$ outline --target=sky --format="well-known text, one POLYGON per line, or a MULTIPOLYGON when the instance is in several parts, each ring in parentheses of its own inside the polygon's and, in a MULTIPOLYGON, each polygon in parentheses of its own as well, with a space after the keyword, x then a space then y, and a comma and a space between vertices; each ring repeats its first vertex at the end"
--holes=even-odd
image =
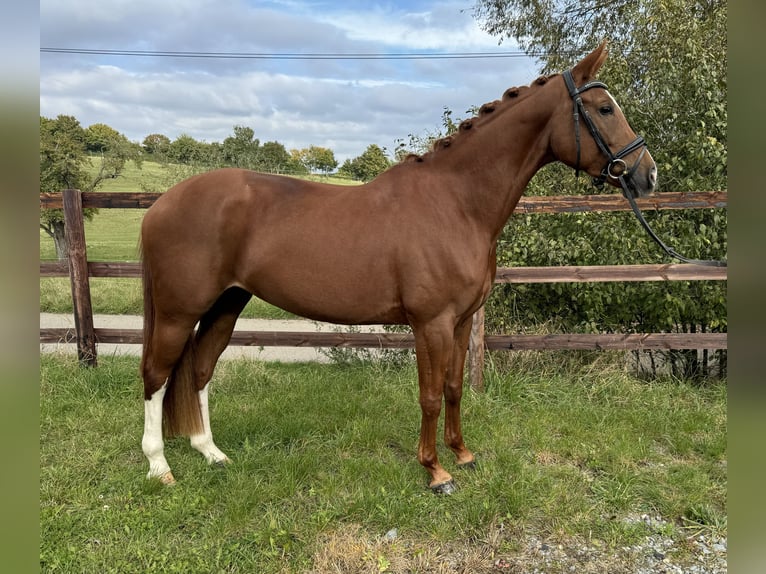
MULTIPOLYGON (((538 63, 526 57, 460 59, 354 59, 194 58, 40 52, 40 116, 53 117, 62 114, 75 116, 84 127, 102 122, 140 143, 148 134, 161 133, 173 140, 183 133, 203 142, 223 141, 237 125, 251 127, 261 142, 278 141, 289 150, 315 145, 332 149, 339 162, 359 155, 372 143, 393 152, 397 143, 412 134, 422 136, 438 130, 445 106, 458 118, 469 117, 468 108, 499 98, 508 86, 530 83, 537 76, 538 63)), ((134 51, 269 54, 380 54, 519 53, 516 43, 487 35, 471 15, 473 0, 403 0, 360 2, 309 0, 277 0, 261 2, 244 0, 40 0, 40 48, 134 51)))

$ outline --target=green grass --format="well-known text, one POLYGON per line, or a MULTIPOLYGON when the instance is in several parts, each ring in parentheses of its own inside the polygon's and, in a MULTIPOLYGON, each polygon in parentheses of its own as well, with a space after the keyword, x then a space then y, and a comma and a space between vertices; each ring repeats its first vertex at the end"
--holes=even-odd
MULTIPOLYGON (((184 439, 169 440, 165 451, 179 484, 169 488, 144 479, 147 467, 140 448, 143 414, 137 358, 101 357, 97 369, 80 369, 74 359, 48 355, 41 357, 40 520, 40 562, 44 572, 338 572, 419 571, 424 572, 491 571, 492 559, 520 552, 520 537, 531 534, 555 544, 584 539, 612 554, 654 532, 643 522, 629 519, 639 513, 659 515, 670 521, 662 533, 682 543, 691 532, 726 533, 726 383, 699 386, 671 380, 646 383, 598 362, 550 359, 516 363, 514 370, 488 369, 486 393, 465 392, 463 425, 468 446, 476 452, 479 465, 476 471, 457 471, 450 453, 440 446, 440 457, 460 485, 453 497, 433 496, 426 488, 427 476, 416 460, 419 420, 416 374, 412 363, 396 369, 381 366, 291 365, 229 360, 219 365, 213 388, 211 412, 217 444, 235 461, 229 468, 209 468, 184 439), (394 527, 399 531, 395 542, 383 542, 383 535, 394 527), (485 564, 487 569, 469 568, 471 559, 485 564)), ((631 572, 628 562, 611 572, 631 572)))

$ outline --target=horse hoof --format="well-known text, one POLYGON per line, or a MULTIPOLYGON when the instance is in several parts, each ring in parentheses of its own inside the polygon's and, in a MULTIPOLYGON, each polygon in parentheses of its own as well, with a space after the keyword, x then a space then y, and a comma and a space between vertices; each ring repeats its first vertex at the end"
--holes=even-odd
POLYGON ((454 480, 449 480, 449 481, 429 487, 434 494, 443 495, 449 495, 453 494, 456 490, 456 484, 454 480))
POLYGON ((171 471, 167 471, 167 472, 160 476, 159 480, 163 485, 168 486, 172 486, 176 484, 176 481, 171 471))
POLYGON ((225 458, 223 459, 217 460, 212 463, 212 466, 219 468, 225 468, 229 465, 231 464, 231 460, 229 458, 225 458))
POLYGON ((468 470, 473 471, 477 469, 477 465, 476 460, 473 460, 466 463, 460 464, 457 465, 459 469, 464 470, 468 470))

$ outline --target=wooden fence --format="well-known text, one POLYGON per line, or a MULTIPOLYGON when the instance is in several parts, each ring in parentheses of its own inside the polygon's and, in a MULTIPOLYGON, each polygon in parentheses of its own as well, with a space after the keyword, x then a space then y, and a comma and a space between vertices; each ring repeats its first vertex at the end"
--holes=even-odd
MULTIPOLYGON (((86 193, 69 189, 60 193, 40 195, 40 208, 63 208, 69 253, 66 262, 40 262, 40 273, 42 277, 70 276, 76 329, 40 329, 40 343, 76 341, 79 359, 82 364, 95 366, 97 362, 97 343, 142 343, 141 330, 94 329, 88 277, 140 277, 140 263, 110 262, 88 262, 87 258, 82 208, 149 208, 160 195, 155 193, 86 193)), ((574 350, 727 349, 727 333, 571 334, 525 335, 484 335, 484 312, 482 308, 474 315, 468 366, 471 385, 475 388, 483 387, 484 350, 522 350, 569 349, 574 350)), ((645 265, 498 268, 495 283, 599 282, 630 281, 727 280, 727 268, 685 264, 651 264, 645 265)), ((280 332, 235 331, 230 345, 373 348, 414 348, 414 340, 411 334, 393 333, 280 332)), ((631 210, 628 203, 621 195, 591 195, 584 196, 522 197, 514 213, 568 213, 631 210)), ((642 210, 673 209, 722 208, 727 207, 727 192, 666 193, 637 200, 642 210)))

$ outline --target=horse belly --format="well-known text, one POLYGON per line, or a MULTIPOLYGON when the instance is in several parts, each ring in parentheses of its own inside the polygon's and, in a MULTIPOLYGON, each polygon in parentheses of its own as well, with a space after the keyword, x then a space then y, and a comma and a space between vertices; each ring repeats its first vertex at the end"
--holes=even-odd
POLYGON ((381 262, 354 263, 336 253, 326 252, 320 254, 311 249, 298 256, 291 254, 289 249, 283 249, 275 260, 255 265, 247 276, 242 278, 243 287, 261 299, 297 315, 311 319, 342 324, 405 323, 406 319, 392 273, 381 272, 381 262))

